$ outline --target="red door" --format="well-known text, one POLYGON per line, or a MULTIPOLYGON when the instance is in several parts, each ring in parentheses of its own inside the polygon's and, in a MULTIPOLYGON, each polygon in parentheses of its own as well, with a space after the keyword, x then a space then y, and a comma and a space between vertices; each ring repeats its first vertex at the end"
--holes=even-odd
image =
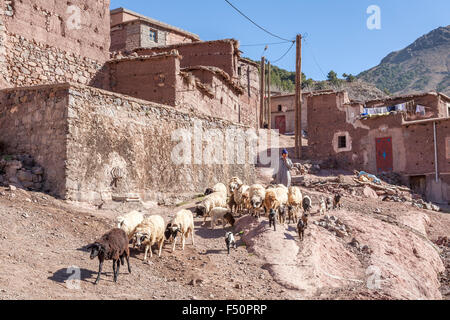
POLYGON ((286 116, 284 115, 282 116, 276 116, 275 119, 275 129, 278 129, 280 134, 285 134, 286 132, 286 116))
POLYGON ((379 173, 384 172, 389 172, 393 171, 393 163, 392 144, 392 140, 391 136, 386 138, 376 138, 376 152, 377 170, 379 173))

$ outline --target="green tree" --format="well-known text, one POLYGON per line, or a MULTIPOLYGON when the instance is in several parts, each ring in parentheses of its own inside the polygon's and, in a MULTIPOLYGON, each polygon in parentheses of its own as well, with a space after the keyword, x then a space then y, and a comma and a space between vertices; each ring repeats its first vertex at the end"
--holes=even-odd
POLYGON ((337 73, 332 70, 328 73, 327 77, 328 81, 332 82, 333 83, 337 83, 339 79, 338 80, 337 73))

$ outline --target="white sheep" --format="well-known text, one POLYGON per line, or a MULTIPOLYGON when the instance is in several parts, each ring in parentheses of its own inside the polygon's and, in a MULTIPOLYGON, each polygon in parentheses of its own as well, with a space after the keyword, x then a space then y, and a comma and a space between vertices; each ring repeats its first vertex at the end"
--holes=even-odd
POLYGON ((291 222, 291 218, 295 223, 297 223, 298 217, 298 212, 302 205, 302 201, 303 197, 299 187, 291 186, 288 190, 288 211, 289 223, 291 222))
POLYGON ((259 217, 259 212, 262 208, 265 197, 266 190, 262 185, 258 184, 254 184, 250 186, 249 191, 249 202, 252 215, 256 216, 257 214, 259 217))
POLYGON ((229 186, 229 190, 230 194, 234 193, 234 191, 240 187, 243 183, 238 177, 234 177, 230 179, 228 186, 229 186))
POLYGON ((215 192, 221 192, 226 194, 228 193, 227 188, 223 183, 217 183, 211 188, 207 188, 204 194, 207 196, 215 192))
POLYGON ((144 219, 144 217, 143 213, 137 211, 133 211, 121 216, 120 216, 116 218, 117 223, 117 227, 125 231, 130 241, 133 236, 135 230, 138 225, 141 224, 144 219))
POLYGON ((165 235, 166 239, 173 238, 173 246, 172 251, 174 253, 177 239, 177 234, 180 233, 181 235, 182 246, 182 250, 184 250, 185 240, 190 234, 192 238, 192 244, 194 247, 194 221, 192 212, 184 209, 176 213, 175 217, 172 220, 167 226, 165 231, 165 235))
POLYGON ((206 222, 206 220, 210 213, 213 208, 218 207, 227 208, 228 205, 227 200, 227 195, 222 192, 215 192, 205 197, 196 208, 196 211, 195 211, 198 216, 202 216, 204 217, 203 226, 206 222))
POLYGON ((245 208, 247 207, 249 199, 249 191, 250 187, 247 185, 242 184, 239 188, 235 189, 233 194, 234 196, 234 200, 237 206, 237 211, 241 211, 245 208))
POLYGON ((150 256, 152 259, 152 253, 151 246, 158 243, 158 256, 161 256, 162 249, 164 242, 164 238, 165 224, 164 220, 161 216, 157 215, 151 215, 153 216, 146 217, 142 223, 137 227, 134 233, 133 242, 137 244, 138 246, 145 245, 145 249, 144 262, 147 261, 147 254, 150 249, 150 256))
POLYGON ((265 210, 268 214, 272 208, 274 210, 279 210, 279 216, 280 222, 283 222, 285 215, 285 208, 288 204, 288 189, 285 187, 276 186, 278 187, 267 189, 265 194, 264 205, 265 210))
POLYGON ((218 183, 214 185, 212 189, 214 193, 215 192, 221 192, 225 194, 226 196, 228 192, 227 190, 227 186, 226 188, 225 184, 221 183, 218 183))
POLYGON ((226 224, 229 223, 232 227, 234 224, 235 220, 230 210, 226 208, 217 207, 212 209, 210 213, 211 217, 211 229, 214 229, 218 220, 222 221, 223 228, 225 229, 226 224))

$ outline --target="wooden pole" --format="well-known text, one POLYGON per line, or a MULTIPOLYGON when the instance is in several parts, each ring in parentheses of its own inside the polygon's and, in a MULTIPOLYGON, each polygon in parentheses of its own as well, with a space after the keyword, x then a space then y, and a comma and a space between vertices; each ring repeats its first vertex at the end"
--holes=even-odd
POLYGON ((302 128, 301 124, 302 120, 301 118, 302 114, 301 115, 302 103, 302 93, 301 60, 301 45, 302 37, 299 33, 296 38, 296 84, 295 107, 295 157, 300 160, 302 156, 301 152, 302 144, 302 128))
POLYGON ((260 128, 263 128, 265 115, 264 114, 264 110, 265 98, 264 100, 265 94, 265 57, 261 57, 261 65, 260 69, 261 73, 260 82, 261 80, 260 89, 260 128))
POLYGON ((271 83, 271 65, 269 60, 268 65, 268 78, 267 83, 268 81, 267 88, 267 114, 268 128, 270 131, 271 127, 271 91, 270 87, 271 83))

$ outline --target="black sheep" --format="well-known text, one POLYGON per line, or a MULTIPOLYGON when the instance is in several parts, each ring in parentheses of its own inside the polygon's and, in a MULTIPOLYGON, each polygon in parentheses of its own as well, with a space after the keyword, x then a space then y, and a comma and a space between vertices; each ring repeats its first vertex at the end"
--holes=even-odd
POLYGON ((270 208, 269 219, 269 229, 273 223, 274 231, 276 231, 276 224, 277 214, 275 210, 271 209, 270 208))
POLYGON ((87 246, 86 249, 91 251, 90 258, 93 259, 98 256, 99 262, 99 269, 97 278, 94 284, 98 284, 102 270, 104 260, 113 260, 114 282, 117 282, 117 278, 119 273, 120 263, 124 266, 124 257, 127 261, 128 269, 129 273, 131 273, 131 269, 129 261, 129 256, 130 256, 128 244, 129 244, 129 240, 124 230, 116 228, 105 234, 98 240, 94 243, 87 246))

